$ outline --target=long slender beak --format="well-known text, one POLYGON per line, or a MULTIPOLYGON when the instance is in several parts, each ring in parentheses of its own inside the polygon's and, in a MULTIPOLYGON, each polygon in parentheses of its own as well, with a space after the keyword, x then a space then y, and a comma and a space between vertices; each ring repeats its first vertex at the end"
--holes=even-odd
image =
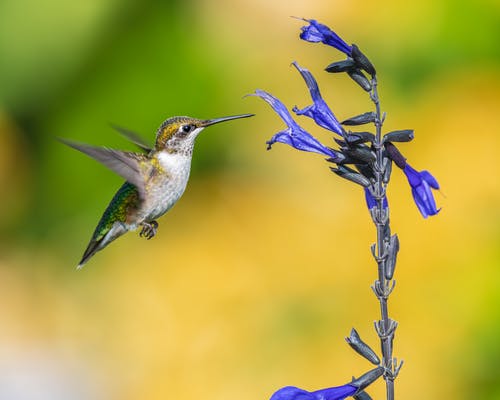
POLYGON ((223 117, 209 120, 206 120, 201 123, 201 126, 205 127, 213 125, 222 122, 237 119, 246 118, 254 116, 254 114, 243 114, 239 115, 223 117))

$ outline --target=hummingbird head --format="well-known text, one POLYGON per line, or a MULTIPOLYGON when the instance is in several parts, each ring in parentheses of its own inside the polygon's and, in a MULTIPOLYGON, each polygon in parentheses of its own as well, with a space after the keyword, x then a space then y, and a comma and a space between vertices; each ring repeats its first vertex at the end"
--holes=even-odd
POLYGON ((253 114, 244 114, 207 120, 203 120, 184 116, 170 118, 164 121, 157 131, 155 149, 157 151, 166 150, 173 153, 182 153, 191 154, 194 144, 195 139, 204 128, 218 123, 235 119, 245 118, 253 116, 253 114))

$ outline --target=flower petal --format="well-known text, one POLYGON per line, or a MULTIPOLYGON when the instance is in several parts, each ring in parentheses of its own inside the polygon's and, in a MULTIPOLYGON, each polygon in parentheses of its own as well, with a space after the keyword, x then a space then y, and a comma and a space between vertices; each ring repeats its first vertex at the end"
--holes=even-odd
POLYGON ((267 92, 263 91, 264 90, 257 89, 253 95, 260 97, 268 103, 280 117, 281 117, 288 127, 294 127, 299 125, 293 120, 291 115, 284 104, 278 99, 267 92))
POLYGON ((302 128, 295 122, 286 108, 279 100, 267 92, 260 90, 256 90, 255 95, 266 101, 284 121, 287 124, 288 128, 275 134, 267 143, 270 146, 277 142, 288 144, 298 150, 319 153, 335 159, 339 159, 339 155, 331 149, 325 146, 310 134, 302 128))
POLYGON ((437 209, 431 188, 438 189, 439 185, 436 179, 427 171, 423 171, 419 172, 414 169, 407 163, 403 170, 412 189, 412 196, 419 210, 424 218, 437 214, 441 209, 437 209))
POLYGON ((422 179, 423 179, 434 189, 439 190, 440 187, 439 184, 435 178, 428 171, 424 170, 420 172, 422 179))
POLYGON ((284 387, 275 392, 271 397, 270 400, 342 400, 354 394, 359 389, 356 387, 347 383, 347 385, 318 390, 319 391, 309 392, 299 388, 291 386, 284 387))
POLYGON ((271 396, 270 400, 315 400, 314 396, 308 392, 299 388, 291 386, 287 386, 282 388, 277 391, 271 396))
POLYGON ((342 136, 343 129, 340 123, 336 118, 322 97, 317 83, 312 74, 306 69, 301 67, 295 62, 292 63, 301 74, 306 83, 312 97, 314 104, 301 110, 296 107, 292 110, 298 115, 304 115, 311 118, 320 126, 342 136))
POLYGON ((357 392, 358 388, 352 385, 349 384, 341 386, 325 389, 319 390, 312 393, 317 400, 341 400, 353 395, 353 394, 357 392))
POLYGON ((302 27, 301 30, 300 38, 306 41, 313 42, 321 42, 327 45, 329 45, 335 48, 349 56, 351 56, 352 48, 334 32, 328 27, 324 25, 313 19, 311 20, 303 19, 311 25, 302 27))

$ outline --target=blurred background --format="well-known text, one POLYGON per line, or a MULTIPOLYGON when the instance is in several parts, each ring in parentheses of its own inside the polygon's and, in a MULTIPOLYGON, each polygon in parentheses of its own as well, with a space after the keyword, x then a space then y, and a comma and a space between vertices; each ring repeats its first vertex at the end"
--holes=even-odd
MULTIPOLYGON (((343 342, 353 326, 369 344, 378 349, 373 323, 379 316, 378 304, 369 287, 377 274, 368 249, 375 236, 361 190, 333 175, 322 157, 277 145, 268 153, 264 142, 284 125, 263 100, 242 97, 259 87, 274 94, 290 107, 310 105, 310 97, 300 76, 289 64, 295 60, 315 74, 324 96, 340 120, 371 109, 367 96, 346 77, 323 73, 325 65, 344 57, 331 48, 298 40, 301 22, 289 16, 316 18, 336 30, 349 43, 356 42, 377 66, 383 110, 388 111, 386 129, 415 128, 416 140, 400 147, 415 169, 429 169, 443 186, 435 198, 442 210, 439 216, 423 220, 414 204, 404 175, 395 170, 389 191, 393 231, 400 236, 401 248, 396 276, 398 284, 390 302, 390 315, 399 322, 394 354, 406 361, 397 383, 397 399, 500 399, 500 237, 499 118, 500 8, 498 1, 426 0, 405 4, 395 1, 194 1, 89 0, 84 2, 17 0, 0 1, 0 186, 3 192, 0 211, 0 400, 9 399, 163 399, 246 400, 267 399, 278 388, 290 384, 311 390, 343 384, 371 368, 343 342), (96 255, 82 271, 74 270, 103 210, 123 180, 97 163, 53 139, 60 136, 98 145, 134 149, 110 128, 110 122, 138 131, 150 142, 162 120, 177 114, 211 118, 241 113, 256 113, 255 118, 218 125, 199 136, 190 184, 179 204, 160 220, 159 234, 150 242, 130 233, 96 255)), ((331 135, 303 119, 299 121, 325 144, 331 144, 331 135)), ((378 381, 369 392, 376 398, 383 398, 384 384, 378 381)))

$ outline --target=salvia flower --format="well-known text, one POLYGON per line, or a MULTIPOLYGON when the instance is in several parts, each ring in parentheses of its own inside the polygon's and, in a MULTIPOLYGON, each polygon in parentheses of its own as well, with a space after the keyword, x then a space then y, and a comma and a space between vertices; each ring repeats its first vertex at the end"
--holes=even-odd
POLYGON ((294 106, 293 111, 298 115, 304 115, 312 118, 319 126, 343 136, 343 129, 340 123, 322 97, 317 82, 309 70, 301 67, 295 62, 292 63, 301 74, 304 79, 309 90, 314 103, 311 105, 301 110, 294 106))
POLYGON ((300 35, 300 39, 310 42, 321 42, 325 44, 333 47, 344 53, 350 57, 352 52, 352 47, 350 46, 328 27, 324 25, 313 19, 309 20, 307 19, 303 19, 310 24, 301 28, 302 31, 300 35))
POLYGON ((310 392, 296 387, 288 386, 280 389, 271 396, 270 400, 342 400, 355 394, 358 390, 358 388, 352 385, 348 384, 346 385, 310 392))
POLYGON ((437 181, 429 172, 424 170, 419 172, 406 163, 403 170, 412 189, 412 194, 415 202, 419 210, 424 218, 435 215, 441 210, 437 208, 431 189, 439 190, 439 185, 437 181))
POLYGON ((275 97, 268 93, 262 90, 256 90, 255 95, 266 101, 283 120, 288 128, 275 134, 267 143, 269 149, 274 143, 279 142, 287 144, 298 150, 318 153, 332 158, 333 159, 338 159, 340 155, 333 150, 325 146, 297 124, 283 103, 275 97))
POLYGON ((275 392, 271 397, 270 400, 341 400, 354 395, 364 390, 368 386, 383 375, 384 371, 384 367, 378 367, 367 372, 356 379, 354 379, 348 384, 340 386, 323 389, 311 392, 296 387, 290 386, 284 387, 275 392))

